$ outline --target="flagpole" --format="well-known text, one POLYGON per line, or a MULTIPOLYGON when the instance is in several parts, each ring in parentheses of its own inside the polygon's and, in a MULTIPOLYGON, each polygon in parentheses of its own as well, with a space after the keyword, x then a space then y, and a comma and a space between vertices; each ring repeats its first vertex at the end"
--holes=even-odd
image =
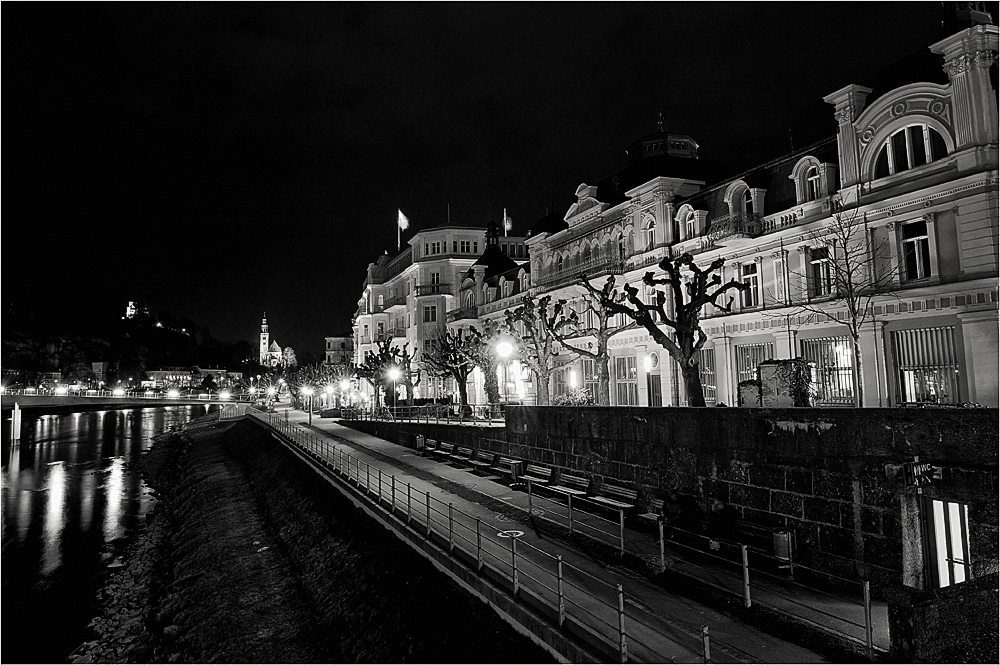
POLYGON ((397 223, 397 252, 399 252, 401 247, 401 228, 398 222, 397 223))
POLYGON ((507 221, 506 208, 504 208, 503 211, 503 225, 505 233, 505 237, 509 236, 508 235, 508 233, 507 226, 508 226, 507 221))

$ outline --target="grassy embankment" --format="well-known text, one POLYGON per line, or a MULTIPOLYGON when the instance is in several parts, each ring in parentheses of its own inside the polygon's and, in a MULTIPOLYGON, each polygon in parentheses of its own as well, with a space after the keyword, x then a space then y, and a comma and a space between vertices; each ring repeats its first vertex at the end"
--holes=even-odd
POLYGON ((106 662, 544 662, 548 656, 500 620, 488 607, 461 591, 385 530, 358 511, 262 431, 246 423, 196 429, 161 439, 143 459, 144 475, 160 496, 154 519, 133 547, 126 567, 106 586, 106 611, 94 624, 99 636, 83 659, 106 662))

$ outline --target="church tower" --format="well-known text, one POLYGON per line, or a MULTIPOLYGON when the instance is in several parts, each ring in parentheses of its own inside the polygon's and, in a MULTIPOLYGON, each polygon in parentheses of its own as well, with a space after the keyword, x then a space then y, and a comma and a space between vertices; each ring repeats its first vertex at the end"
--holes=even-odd
POLYGON ((260 338, 260 348, 259 346, 260 356, 259 361, 261 365, 268 365, 269 337, 266 315, 266 310, 262 319, 260 338))

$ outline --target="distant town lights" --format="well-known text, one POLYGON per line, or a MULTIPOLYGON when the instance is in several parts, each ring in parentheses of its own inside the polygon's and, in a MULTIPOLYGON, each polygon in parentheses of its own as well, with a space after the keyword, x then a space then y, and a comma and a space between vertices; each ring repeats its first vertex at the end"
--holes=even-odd
POLYGON ((179 391, 175 389, 172 389, 168 391, 167 396, 170 398, 177 398, 179 395, 179 391))

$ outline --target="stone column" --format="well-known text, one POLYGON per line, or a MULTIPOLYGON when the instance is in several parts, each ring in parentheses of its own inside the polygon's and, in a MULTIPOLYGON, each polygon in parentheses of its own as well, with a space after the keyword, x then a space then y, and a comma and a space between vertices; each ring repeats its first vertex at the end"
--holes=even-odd
POLYGON ((733 377, 732 360, 732 340, 727 337, 715 338, 717 400, 733 407, 737 406, 736 391, 736 382, 733 377))
POLYGON ((841 176, 841 190, 848 190, 860 181, 859 164, 859 148, 856 131, 853 124, 863 109, 866 98, 873 89, 851 84, 825 97, 824 101, 835 106, 834 114, 839 126, 838 137, 839 172, 841 176))
POLYGON ((888 406, 886 367, 888 363, 887 350, 884 343, 884 322, 877 321, 872 325, 865 325, 861 331, 859 339, 862 358, 861 376, 864 390, 864 397, 862 406, 869 407, 888 406))
POLYGON ((945 61, 943 68, 948 74, 951 86, 956 140, 956 150, 975 145, 987 145, 998 141, 998 122, 997 99, 990 80, 989 70, 996 60, 998 47, 998 30, 996 26, 978 25, 950 36, 932 45, 929 50, 943 56, 945 61))

